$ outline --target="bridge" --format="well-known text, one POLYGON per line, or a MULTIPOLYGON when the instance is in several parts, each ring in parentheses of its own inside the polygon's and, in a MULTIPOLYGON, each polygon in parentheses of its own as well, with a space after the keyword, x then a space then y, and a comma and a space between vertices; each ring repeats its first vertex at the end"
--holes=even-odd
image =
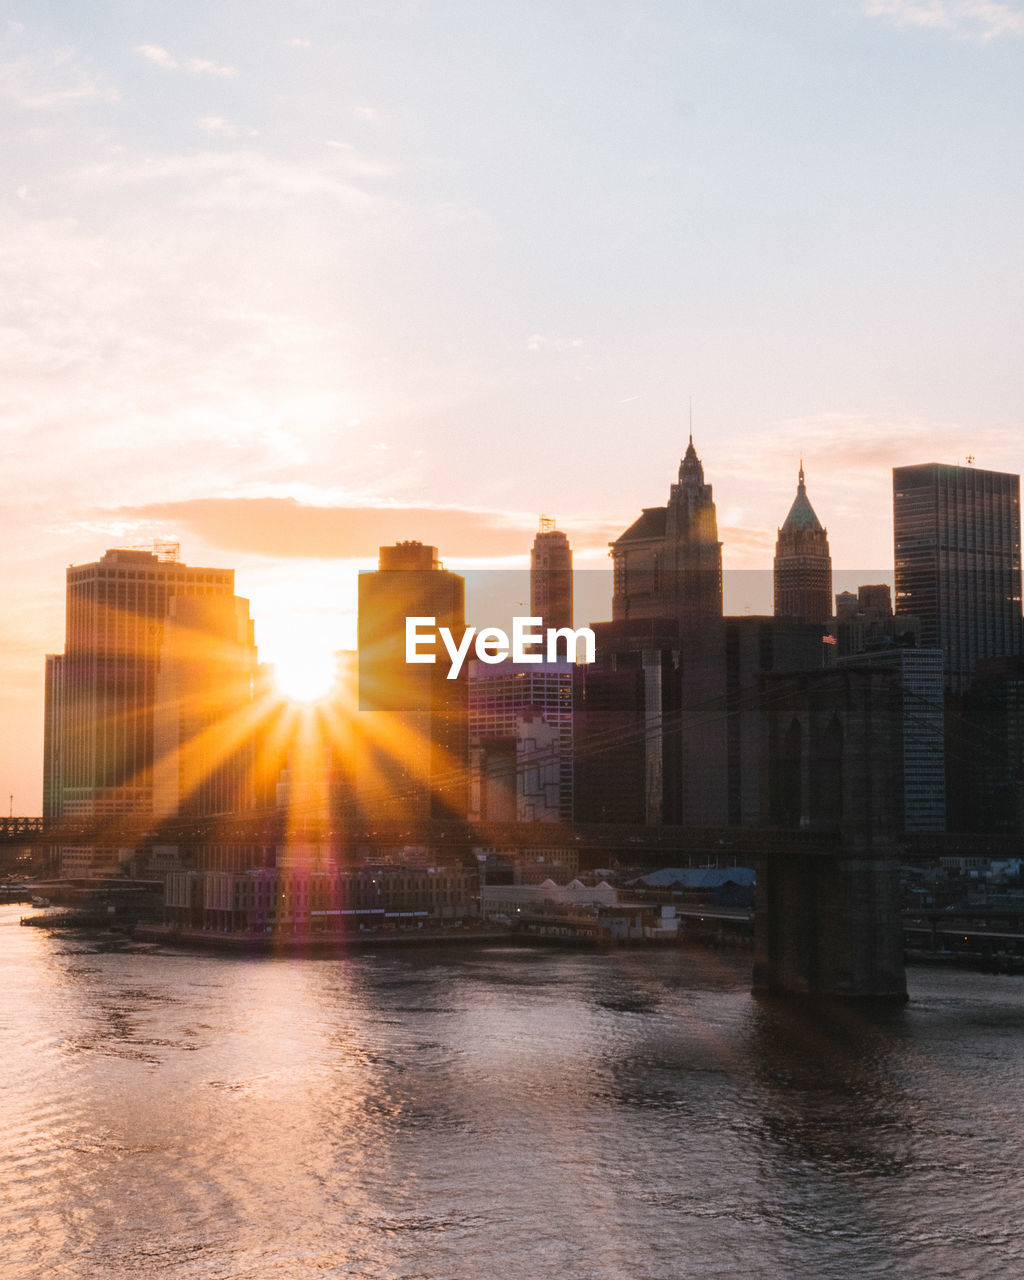
POLYGON ((186 859, 203 863, 204 851, 214 846, 237 846, 257 864, 287 843, 328 846, 333 860, 342 865, 380 849, 419 845, 459 857, 480 849, 551 854, 570 849, 590 868, 616 859, 642 863, 710 862, 753 866, 757 871, 754 989, 763 993, 902 1001, 906 998, 899 874, 900 862, 954 856, 1010 857, 1021 854, 1020 837, 931 833, 892 835, 861 821, 814 829, 793 827, 651 827, 614 824, 500 823, 435 820, 416 823, 295 817, 274 809, 201 818, 178 817, 147 826, 137 820, 113 819, 103 823, 66 821, 45 826, 40 818, 10 818, 0 821, 0 844, 41 847, 79 844, 133 849, 156 845, 177 846, 186 859))
POLYGON ((39 817, 9 816, 0 819, 0 845, 23 844, 34 843, 43 836, 43 819, 39 817))

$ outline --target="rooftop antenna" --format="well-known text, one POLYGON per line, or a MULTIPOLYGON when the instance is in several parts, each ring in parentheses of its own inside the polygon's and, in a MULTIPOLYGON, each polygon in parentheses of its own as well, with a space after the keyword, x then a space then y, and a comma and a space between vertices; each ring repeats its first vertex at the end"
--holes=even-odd
POLYGON ((975 459, 975 455, 967 455, 965 459, 968 466, 973 466, 975 459))
POLYGON ((162 562, 180 562, 180 542, 169 540, 154 539, 150 541, 136 544, 131 544, 121 549, 147 552, 153 555, 162 562))
POLYGON ((692 402, 692 394, 689 398, 689 442, 692 446, 693 441, 692 436, 693 419, 692 402))
POLYGON ((556 526, 556 522, 554 518, 545 515, 541 515, 539 524, 540 532, 549 532, 555 530, 556 526))

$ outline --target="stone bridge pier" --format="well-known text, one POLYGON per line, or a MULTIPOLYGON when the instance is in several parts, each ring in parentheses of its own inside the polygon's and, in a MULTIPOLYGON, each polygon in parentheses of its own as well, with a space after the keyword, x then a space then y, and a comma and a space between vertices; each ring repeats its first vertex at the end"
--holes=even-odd
POLYGON ((838 849, 833 852, 776 852, 756 860, 757 872, 753 988, 759 994, 904 1002, 907 998, 901 918, 898 864, 895 854, 878 848, 838 849))
POLYGON ((903 829, 903 726, 898 679, 891 674, 854 667, 764 678, 762 728, 762 810, 774 825, 794 831, 794 844, 757 859, 754 990, 773 994, 902 1001, 906 999, 900 905, 898 833, 903 829))

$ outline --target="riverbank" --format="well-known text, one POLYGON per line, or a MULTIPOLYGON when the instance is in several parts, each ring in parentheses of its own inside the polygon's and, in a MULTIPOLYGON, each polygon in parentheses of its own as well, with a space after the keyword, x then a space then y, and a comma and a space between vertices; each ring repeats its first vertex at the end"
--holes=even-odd
POLYGON ((409 930, 402 932, 351 932, 313 935, 250 933, 223 933, 165 925, 141 924, 134 929, 133 936, 136 941, 158 943, 192 949, 205 949, 237 953, 294 953, 301 954, 343 952, 372 948, 397 946, 478 944, 482 942, 508 942, 517 936, 509 929, 472 927, 409 930))

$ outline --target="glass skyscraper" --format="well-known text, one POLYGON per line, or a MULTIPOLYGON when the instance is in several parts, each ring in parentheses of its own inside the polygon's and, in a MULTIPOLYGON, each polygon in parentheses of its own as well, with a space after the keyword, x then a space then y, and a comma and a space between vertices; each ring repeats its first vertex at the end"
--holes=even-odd
POLYGON ((1020 505, 1020 481, 1018 475, 936 463, 895 468, 893 472, 896 615, 913 615, 921 621, 921 647, 942 649, 946 688, 960 694, 969 684, 980 658, 1018 656, 1022 651, 1020 505))

